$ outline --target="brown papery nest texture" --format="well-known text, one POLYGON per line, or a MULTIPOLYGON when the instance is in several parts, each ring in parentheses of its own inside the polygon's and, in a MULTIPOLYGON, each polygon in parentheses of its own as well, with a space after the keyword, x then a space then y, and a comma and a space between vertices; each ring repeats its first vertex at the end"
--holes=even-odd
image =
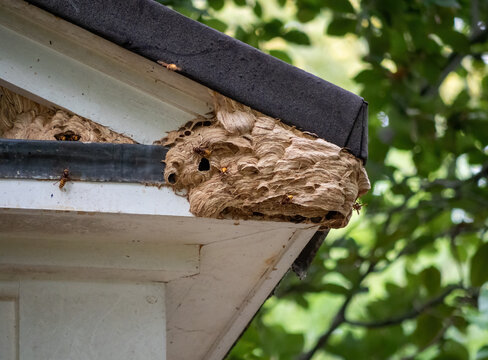
POLYGON ((43 106, 31 100, 0 86, 0 138, 35 140, 50 140, 117 143, 136 143, 131 138, 113 131, 106 127, 85 118, 70 113, 65 110, 43 106))
POLYGON ((190 205, 190 211, 197 216, 216 218, 258 219, 280 221, 302 222, 321 225, 322 228, 338 228, 346 226, 351 216, 355 201, 370 189, 370 184, 361 160, 357 158, 345 149, 284 124, 280 121, 262 114, 219 94, 214 94, 215 116, 209 119, 200 118, 188 123, 181 129, 172 132, 158 143, 171 147, 166 156, 165 180, 177 191, 186 190, 190 205))

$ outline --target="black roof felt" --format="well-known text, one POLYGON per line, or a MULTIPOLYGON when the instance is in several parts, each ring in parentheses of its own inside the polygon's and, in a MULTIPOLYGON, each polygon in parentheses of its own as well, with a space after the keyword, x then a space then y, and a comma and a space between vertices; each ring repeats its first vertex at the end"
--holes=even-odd
POLYGON ((302 130, 312 132, 324 139, 340 146, 349 148, 353 154, 366 161, 367 155, 367 103, 360 97, 337 86, 260 51, 248 45, 182 15, 152 0, 27 0, 31 3, 153 61, 161 60, 167 63, 173 63, 182 68, 181 74, 244 104, 302 130))

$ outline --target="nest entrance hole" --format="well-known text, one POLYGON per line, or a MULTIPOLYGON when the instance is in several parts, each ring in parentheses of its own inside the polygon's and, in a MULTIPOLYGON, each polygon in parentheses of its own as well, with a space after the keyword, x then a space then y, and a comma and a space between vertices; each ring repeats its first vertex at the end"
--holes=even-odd
POLYGON ((168 182, 171 184, 175 184, 177 179, 176 175, 175 173, 171 173, 168 177, 168 182))
POLYGON ((209 171, 210 169, 210 163, 208 159, 203 157, 202 157, 199 163, 198 168, 199 171, 209 171))

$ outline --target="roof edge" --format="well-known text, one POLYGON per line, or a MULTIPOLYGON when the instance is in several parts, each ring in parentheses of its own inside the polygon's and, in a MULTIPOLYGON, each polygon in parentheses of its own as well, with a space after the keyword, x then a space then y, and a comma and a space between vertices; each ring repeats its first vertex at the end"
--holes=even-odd
POLYGON ((315 133, 320 137, 339 146, 347 146, 354 155, 365 161, 367 157, 366 142, 367 114, 364 99, 333 84, 266 54, 248 45, 182 15, 152 0, 119 1, 115 0, 88 0, 74 5, 70 2, 58 0, 29 0, 27 1, 150 60, 176 64, 181 69, 180 73, 220 93, 299 129, 315 133), (357 122, 359 112, 361 121, 357 122))

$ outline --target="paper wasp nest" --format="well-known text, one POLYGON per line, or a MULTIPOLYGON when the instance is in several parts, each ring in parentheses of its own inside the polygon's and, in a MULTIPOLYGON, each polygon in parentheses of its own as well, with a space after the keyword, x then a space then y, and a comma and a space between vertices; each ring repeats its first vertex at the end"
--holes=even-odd
POLYGON ((64 110, 51 108, 44 106, 0 86, 0 137, 14 139, 39 140, 51 140, 93 142, 124 143, 136 143, 127 136, 115 132, 105 127, 90 120, 70 113, 64 110))
POLYGON ((170 147, 166 157, 165 180, 176 190, 187 189, 191 212, 198 217, 258 219, 313 223, 328 227, 338 228, 347 225, 357 198, 366 193, 371 187, 361 160, 340 147, 286 125, 223 96, 214 93, 215 105, 215 115, 212 119, 200 118, 188 123, 181 129, 171 132, 160 143, 170 147))

